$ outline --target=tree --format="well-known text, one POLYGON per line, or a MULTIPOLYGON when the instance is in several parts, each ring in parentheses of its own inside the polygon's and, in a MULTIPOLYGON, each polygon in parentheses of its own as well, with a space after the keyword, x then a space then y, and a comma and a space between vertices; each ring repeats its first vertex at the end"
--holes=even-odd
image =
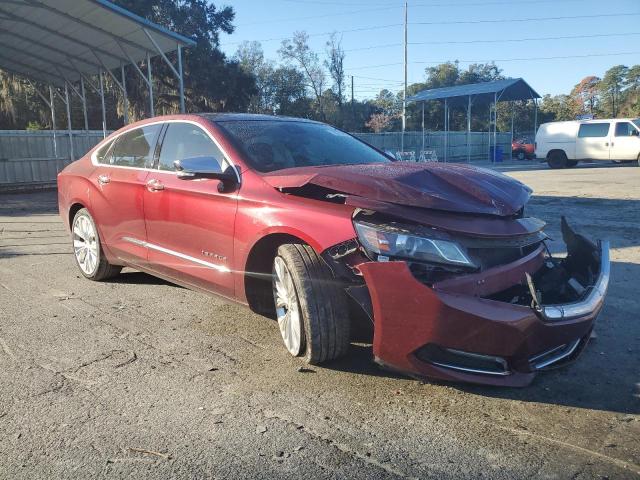
POLYGON ((605 74, 599 83, 598 86, 604 100, 604 105, 603 109, 606 115, 615 118, 618 114, 620 109, 621 99, 626 81, 626 78, 629 68, 623 65, 616 65, 605 72, 605 74))
POLYGON ((365 126, 371 129, 375 133, 379 133, 383 131, 387 130, 393 119, 393 117, 387 114, 383 113, 374 113, 365 124, 365 126))
POLYGON ((334 91, 337 98, 338 104, 341 109, 343 102, 343 92, 345 81, 344 65, 345 55, 341 45, 341 39, 337 39, 337 35, 334 31, 331 35, 329 40, 326 44, 327 50, 327 60, 325 61, 325 65, 328 70, 333 82, 334 91))
POLYGON ((583 112, 587 112, 592 114, 595 112, 598 100, 599 94, 598 86, 601 80, 599 77, 591 75, 584 78, 573 88, 571 94, 578 102, 583 112))
MULTIPOLYGON (((233 22, 235 13, 231 7, 218 8, 212 3, 202 0, 183 0, 178 2, 171 0, 116 0, 116 4, 165 27, 196 40, 197 44, 184 50, 183 62, 185 97, 188 111, 245 110, 256 89, 253 77, 242 70, 237 61, 229 61, 219 47, 219 32, 230 34, 234 31, 233 22)), ((169 113, 178 112, 178 81, 161 58, 153 58, 152 64, 157 90, 158 111, 169 113)), ((133 119, 143 115, 147 106, 146 87, 132 68, 127 68, 127 84, 133 119)), ((175 54, 170 54, 169 58, 175 61, 175 54)))
POLYGON ((326 80, 326 76, 317 54, 311 50, 308 44, 308 33, 301 31, 295 32, 292 39, 288 39, 283 41, 278 52, 285 62, 299 66, 304 73, 308 83, 308 86, 314 94, 319 113, 320 120, 325 120, 324 106, 322 97, 326 80))

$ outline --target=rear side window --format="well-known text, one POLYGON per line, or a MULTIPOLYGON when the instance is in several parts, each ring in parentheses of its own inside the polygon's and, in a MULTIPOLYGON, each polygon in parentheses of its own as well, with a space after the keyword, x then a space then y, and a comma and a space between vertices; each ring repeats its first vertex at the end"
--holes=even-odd
POLYGON ((167 131, 162 142, 158 168, 161 170, 175 171, 174 161, 187 158, 204 157, 214 157, 224 172, 228 165, 225 160, 222 152, 203 129, 195 125, 186 123, 169 123, 167 131))
POLYGON ((112 165, 142 168, 152 168, 154 160, 154 150, 158 134, 161 128, 161 125, 151 125, 134 129, 120 136, 117 140, 112 152, 109 161, 112 165))
POLYGON ((99 149, 96 153, 95 158, 98 163, 102 163, 109 164, 110 162, 111 153, 114 141, 110 141, 99 149))
POLYGON ((621 137, 637 135, 637 131, 630 122, 619 122, 616 123, 615 134, 616 137, 621 137))
POLYGON ((609 130, 609 123, 590 123, 580 125, 578 136, 579 138, 596 137, 607 137, 609 130))

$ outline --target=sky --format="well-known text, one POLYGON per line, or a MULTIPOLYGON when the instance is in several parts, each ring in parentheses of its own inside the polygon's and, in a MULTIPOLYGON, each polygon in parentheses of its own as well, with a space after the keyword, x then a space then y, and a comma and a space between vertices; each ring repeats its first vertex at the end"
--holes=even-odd
MULTIPOLYGON (((523 77, 540 95, 568 93, 583 77, 590 75, 602 76, 609 67, 619 64, 632 65, 640 63, 640 0, 475 0, 417 0, 408 2, 408 84, 425 80, 425 68, 442 62, 459 60, 463 69, 470 63, 495 61, 506 77, 523 77)), ((403 36, 404 4, 403 0, 237 0, 222 2, 215 0, 216 6, 231 5, 236 13, 235 30, 231 35, 220 34, 221 49, 232 57, 241 41, 260 41, 266 58, 279 61, 278 50, 283 38, 290 38, 295 31, 306 31, 310 36, 310 45, 323 59, 329 34, 336 31, 341 39, 346 54, 345 69, 349 79, 353 74, 356 99, 373 98, 382 87, 395 91, 402 89, 403 71, 403 36)))

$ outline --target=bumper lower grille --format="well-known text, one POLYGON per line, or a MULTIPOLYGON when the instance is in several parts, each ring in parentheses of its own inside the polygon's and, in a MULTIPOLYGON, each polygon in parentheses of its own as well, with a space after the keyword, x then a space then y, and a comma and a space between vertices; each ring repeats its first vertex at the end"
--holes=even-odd
POLYGON ((579 339, 572 342, 558 346, 530 358, 529 361, 534 370, 539 370, 554 366, 562 361, 571 357, 578 349, 582 339, 579 339))

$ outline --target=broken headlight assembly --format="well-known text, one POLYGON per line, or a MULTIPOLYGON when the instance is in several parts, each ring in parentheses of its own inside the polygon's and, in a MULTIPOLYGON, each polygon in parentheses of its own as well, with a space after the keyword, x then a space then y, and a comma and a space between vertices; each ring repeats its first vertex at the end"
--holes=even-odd
POLYGON ((417 262, 422 262, 463 267, 476 268, 476 266, 469 257, 464 248, 456 242, 434 236, 428 236, 422 233, 415 233, 402 228, 398 228, 386 225, 374 224, 355 221, 354 225, 360 242, 370 258, 380 261, 386 261, 390 259, 402 259, 417 262))

